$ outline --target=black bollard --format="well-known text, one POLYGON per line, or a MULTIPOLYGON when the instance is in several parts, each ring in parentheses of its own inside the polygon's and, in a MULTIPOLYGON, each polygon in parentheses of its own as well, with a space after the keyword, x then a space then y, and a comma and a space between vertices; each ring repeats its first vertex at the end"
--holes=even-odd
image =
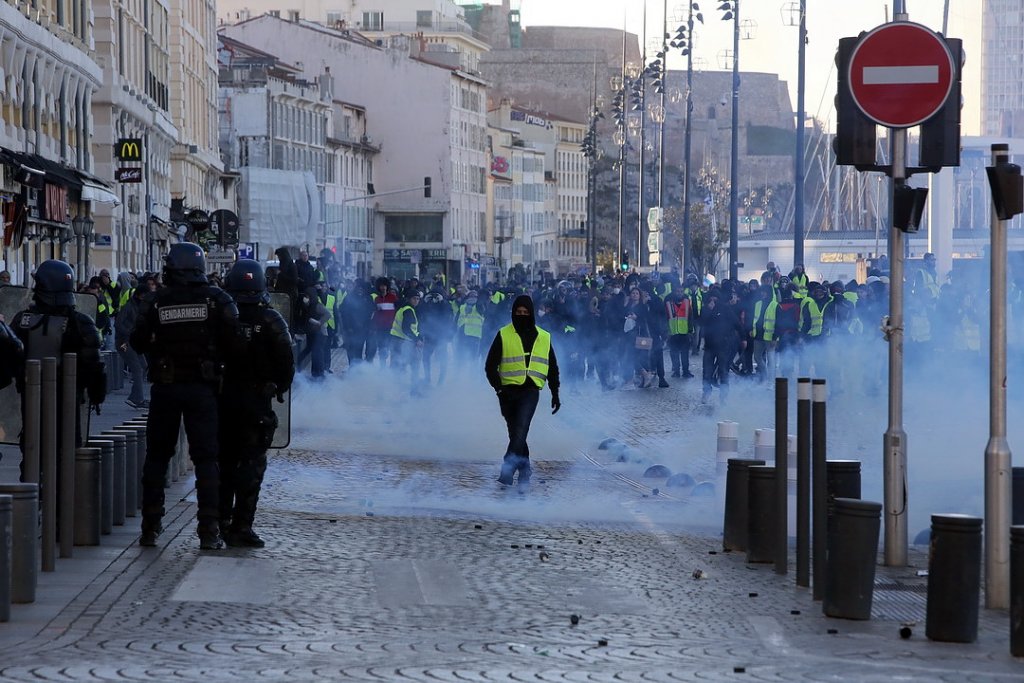
POLYGON ((0 495, 0 622, 9 622, 11 612, 11 590, 12 562, 11 547, 13 527, 12 522, 12 513, 13 503, 11 495, 0 495))
POLYGON ((982 518, 948 513, 948 515, 932 515, 932 529, 929 562, 926 625, 926 635, 930 640, 965 643, 974 642, 977 637, 981 574, 982 518))
POLYGON ((854 499, 836 498, 835 502, 834 519, 828 534, 825 589, 823 599, 823 611, 826 616, 862 620, 870 619, 882 504, 854 499))
MULTIPOLYGON (((126 473, 127 445, 128 435, 112 430, 101 432, 99 438, 114 441, 114 446, 111 477, 112 521, 113 526, 123 526, 126 518, 126 473)), ((106 478, 103 483, 107 483, 106 478)))
POLYGON ((93 438, 87 442, 86 446, 100 449, 100 506, 101 534, 106 535, 112 534, 113 520, 113 489, 114 467, 114 451, 115 445, 113 439, 93 438))
POLYGON ((802 377, 798 379, 797 396, 797 464, 797 484, 796 523, 797 551, 796 585, 803 587, 810 587, 810 541, 811 523, 810 519, 811 491, 810 477, 811 473, 811 382, 810 378, 802 377))
POLYGON ((752 466, 764 466, 765 460, 730 458, 728 464, 726 483, 723 537, 723 549, 729 551, 746 551, 747 547, 748 521, 748 489, 749 485, 748 468, 752 466))
POLYGON ((74 533, 74 544, 81 546, 95 546, 100 544, 102 516, 101 509, 101 449, 98 447, 78 448, 75 453, 76 479, 74 533))
POLYGON ((1024 467, 1012 467, 1012 525, 1024 525, 1024 467))
POLYGON ((772 563, 775 559, 775 536, 777 520, 775 506, 775 467, 767 466, 748 466, 748 510, 747 563, 772 563))
POLYGON ((831 460, 826 462, 827 516, 827 524, 830 529, 834 512, 834 500, 838 498, 861 499, 861 462, 854 460, 831 460))
POLYGON ((1011 526, 1010 566, 1011 576, 1010 636, 1011 646, 1011 655, 1017 657, 1024 657, 1024 526, 1011 526))
POLYGON ((16 605, 35 602, 38 577, 38 566, 40 554, 38 533, 39 513, 38 485, 33 483, 0 483, 0 495, 9 495, 12 501, 11 564, 11 602, 16 605))
POLYGON ((772 528, 775 572, 784 576, 788 570, 788 398, 788 380, 784 378, 776 378, 775 399, 775 446, 774 463, 775 467, 774 516, 772 528))

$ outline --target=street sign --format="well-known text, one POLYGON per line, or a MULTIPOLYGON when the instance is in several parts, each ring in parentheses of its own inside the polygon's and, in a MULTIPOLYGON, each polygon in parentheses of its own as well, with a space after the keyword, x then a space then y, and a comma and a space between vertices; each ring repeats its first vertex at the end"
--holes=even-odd
POLYGON ((650 207, 647 219, 649 230, 654 231, 660 230, 662 225, 662 211, 661 207, 650 207))
POLYGON ((850 61, 847 81, 854 101, 863 113, 878 124, 891 128, 906 128, 918 125, 932 117, 943 107, 953 87, 956 70, 952 55, 942 37, 924 26, 909 22, 894 22, 877 27, 865 35, 854 48, 850 61))
POLYGON ((649 252, 657 252, 661 250, 662 238, 662 233, 659 231, 653 231, 648 233, 647 242, 647 247, 649 252))
POLYGON ((251 259, 255 260, 256 256, 256 243, 241 243, 238 247, 238 259, 251 259))
POLYGON ((655 266, 659 265, 661 261, 660 252, 656 251, 649 252, 649 261, 650 265, 655 266))
POLYGON ((115 170, 115 180, 120 183, 141 183, 143 176, 143 169, 135 167, 120 167, 115 170))
POLYGON ((216 251, 210 250, 206 256, 206 260, 208 263, 227 264, 231 264, 235 262, 237 258, 237 255, 235 251, 216 251))

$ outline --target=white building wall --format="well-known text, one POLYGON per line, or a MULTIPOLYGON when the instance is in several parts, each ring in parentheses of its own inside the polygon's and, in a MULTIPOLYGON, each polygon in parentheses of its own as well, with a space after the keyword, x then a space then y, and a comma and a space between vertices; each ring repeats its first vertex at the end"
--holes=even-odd
MULTIPOLYGON (((410 191, 376 198, 372 204, 378 213, 443 213, 443 242, 418 245, 414 248, 442 248, 452 252, 452 144, 449 137, 453 126, 451 71, 410 59, 407 52, 368 46, 354 41, 333 30, 308 26, 265 16, 221 29, 228 36, 276 55, 283 61, 302 65, 307 79, 314 78, 328 68, 334 77, 335 98, 365 106, 367 117, 367 134, 381 149, 375 160, 373 174, 376 192, 381 195, 390 191, 406 189, 410 191), (432 177, 432 198, 425 199, 421 188, 425 177, 432 177)), ((381 273, 384 244, 383 219, 379 217, 375 226, 376 246, 375 272, 381 273)))

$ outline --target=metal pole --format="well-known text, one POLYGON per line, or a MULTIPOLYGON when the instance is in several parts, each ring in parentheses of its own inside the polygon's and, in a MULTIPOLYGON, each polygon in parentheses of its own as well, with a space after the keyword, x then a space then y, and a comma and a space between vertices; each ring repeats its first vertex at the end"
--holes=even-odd
MULTIPOLYGON (((729 226, 729 249, 730 263, 729 268, 730 278, 734 283, 738 278, 738 147, 739 125, 739 89, 740 85, 739 70, 739 61, 740 25, 739 12, 740 0, 734 0, 733 5, 734 22, 733 41, 732 111, 731 140, 729 226)), ((781 524, 784 531, 787 525, 781 524)))
POLYGON ((23 399, 25 408, 23 412, 25 421, 23 426, 24 440, 23 452, 22 481, 26 483, 39 483, 40 469, 40 454, 41 384, 41 364, 39 360, 28 360, 26 364, 26 391, 23 399))
POLYGON ((774 545, 775 573, 782 575, 787 574, 788 553, 788 378, 776 378, 775 387, 775 508, 776 512, 774 545))
POLYGON ((683 241, 681 259, 681 269, 684 283, 686 274, 689 270, 690 252, 690 238, 691 226, 690 217, 691 147, 692 125, 692 108, 693 50, 693 30, 694 26, 693 9, 692 1, 689 8, 687 36, 687 73, 686 96, 686 112, 684 142, 683 216, 683 241))
POLYGON ((798 32, 799 36, 798 57, 797 108, 795 166, 795 203, 794 226, 794 265, 804 263, 804 195, 805 173, 805 132, 804 128, 805 116, 805 73, 806 51, 806 0, 800 0, 798 32))
MULTIPOLYGON (((993 206, 991 217, 990 317, 990 357, 989 372, 990 434, 985 451, 985 519, 984 530, 986 607, 992 609, 1008 609, 1010 605, 1010 571, 1009 560, 1012 507, 1012 489, 1011 452, 1007 442, 1006 395, 1007 367, 1007 326, 1006 316, 1007 294, 1007 222, 999 219, 993 206)), ((991 145, 992 166, 1009 162, 1009 146, 1004 143, 991 145)))
POLYGON ((660 71, 661 81, 660 105, 662 114, 658 127, 658 204, 660 211, 664 212, 664 129, 667 118, 666 97, 665 92, 667 88, 668 23, 667 10, 667 0, 663 1, 663 9, 661 65, 660 71))
POLYGON ((42 362, 42 452, 43 514, 42 537, 43 541, 42 554, 42 570, 47 572, 55 570, 55 550, 57 523, 56 515, 57 511, 57 425, 56 421, 57 411, 57 358, 44 358, 42 362))
POLYGON ((812 385, 811 427, 812 437, 813 507, 813 590, 812 595, 814 600, 824 599, 826 576, 827 516, 828 507, 827 492, 827 455, 826 451, 827 423, 826 384, 824 379, 814 379, 812 385))
POLYGON ((621 89, 620 107, 621 121, 618 128, 622 135, 619 153, 619 198, 617 236, 617 250, 614 256, 615 271, 618 272, 623 249, 623 228, 625 209, 625 185, 626 179, 625 168, 627 132, 625 123, 628 109, 626 79, 626 12, 624 7, 621 55, 620 83, 621 89))
POLYGON ((77 411, 77 354, 67 353, 62 356, 62 400, 60 454, 60 558, 70 558, 73 554, 74 500, 75 483, 74 479, 77 411))
POLYGON ((810 459, 811 425, 811 378, 802 377, 797 379, 797 484, 796 532, 797 538, 797 556, 796 585, 803 587, 810 587, 810 459))
POLYGON ((641 34, 641 73, 639 77, 640 97, 639 158, 638 203, 637 246, 635 264, 638 269, 644 264, 643 255, 643 243, 645 219, 644 185, 645 175, 645 134, 647 113, 646 84, 647 59, 646 52, 646 27, 647 5, 645 0, 643 8, 643 22, 641 34))

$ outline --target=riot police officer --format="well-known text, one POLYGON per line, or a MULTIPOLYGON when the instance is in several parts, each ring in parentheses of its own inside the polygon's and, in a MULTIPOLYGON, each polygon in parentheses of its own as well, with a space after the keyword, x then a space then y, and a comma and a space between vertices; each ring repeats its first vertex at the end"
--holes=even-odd
POLYGON ((262 267, 258 262, 246 259, 236 262, 225 279, 225 288, 238 304, 243 348, 227 361, 223 393, 220 398, 220 529, 225 542, 232 547, 264 547, 264 542, 252 529, 260 489, 267 464, 266 453, 273 441, 278 422, 271 404, 274 395, 283 402, 283 393, 289 390, 294 376, 295 365, 289 328, 282 315, 269 306, 270 300, 262 267))
POLYGON ((141 304, 136 325, 128 341, 139 354, 147 354, 149 365, 148 378, 152 383, 147 429, 147 454, 142 473, 143 496, 141 546, 155 546, 164 512, 165 477, 178 440, 179 427, 183 420, 196 477, 198 532, 201 550, 222 548, 218 524, 218 413, 217 396, 222 379, 224 361, 239 349, 238 309, 229 294, 207 283, 205 257, 201 247, 191 243, 179 243, 171 246, 163 270, 165 287, 147 295, 141 304))
MULTIPOLYGON (((12 318, 11 327, 23 343, 25 360, 41 360, 48 357, 56 358, 60 364, 64 353, 77 353, 77 405, 84 403, 88 394, 89 405, 99 407, 106 397, 106 380, 105 367, 100 355, 101 338, 93 319, 77 310, 74 289, 75 276, 72 269, 67 263, 57 260, 47 260, 40 264, 34 274, 33 302, 28 309, 20 312, 12 318)), ((76 446, 82 443, 81 415, 76 415, 76 446)), ((16 385, 18 392, 24 394, 24 375, 19 372, 16 376, 16 385)), ((58 412, 63 408, 62 383, 58 382, 58 412)), ((32 479, 27 479, 22 460, 21 481, 38 480, 39 473, 32 479)))

